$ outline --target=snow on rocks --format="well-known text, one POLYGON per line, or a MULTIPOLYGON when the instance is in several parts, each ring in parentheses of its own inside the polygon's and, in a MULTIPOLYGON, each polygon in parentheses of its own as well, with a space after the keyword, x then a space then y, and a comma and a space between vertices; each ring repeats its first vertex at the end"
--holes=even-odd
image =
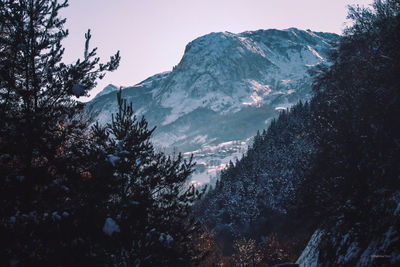
POLYGON ((162 233, 161 232, 159 239, 160 242, 165 242, 169 244, 174 240, 173 237, 168 234, 162 233))
MULTIPOLYGON (((170 124, 186 114, 200 108, 208 108, 216 112, 231 112, 239 110, 248 103, 259 102, 265 98, 276 99, 276 95, 269 94, 270 91, 285 89, 290 90, 298 85, 302 86, 304 80, 308 74, 309 66, 313 66, 326 61, 329 42, 339 37, 333 34, 329 37, 317 33, 290 28, 286 30, 266 30, 252 31, 235 34, 228 32, 211 33, 197 38, 188 44, 183 57, 173 71, 155 75, 132 87, 127 87, 124 91, 135 91, 134 96, 151 92, 151 101, 170 110, 164 113, 164 118, 160 120, 162 125, 170 124), (264 92, 258 92, 257 96, 252 92, 261 88, 264 92), (290 83, 286 82, 281 83, 278 81, 290 81, 290 83)), ((115 86, 109 85, 98 95, 105 95, 117 89, 115 86)), ((110 114, 109 103, 103 102, 102 113, 110 114)), ((152 110, 151 108, 138 105, 138 109, 152 110)), ((74 85, 74 89, 78 89, 79 85, 74 85)), ((115 100, 111 95, 109 99, 115 100)), ((101 101, 96 98, 95 102, 101 101)))
POLYGON ((111 154, 107 156, 108 160, 112 165, 113 166, 115 167, 116 163, 120 160, 120 157, 119 157, 111 154))
POLYGON ((109 217, 110 218, 106 218, 105 223, 103 227, 103 231, 106 235, 110 236, 115 232, 120 232, 120 230, 119 226, 113 219, 109 217))
POLYGON ((53 221, 54 220, 61 220, 61 216, 59 215, 57 211, 54 211, 52 214, 53 221))
MULTIPOLYGON (((244 127, 237 132, 237 125, 248 125, 247 121, 252 120, 253 128, 261 129, 266 126, 264 122, 278 114, 280 109, 286 109, 299 100, 308 100, 311 96, 311 79, 308 74, 309 70, 319 64, 325 64, 331 41, 337 40, 339 36, 332 34, 323 34, 291 28, 286 30, 263 30, 238 33, 212 33, 198 38, 188 44, 180 62, 172 71, 154 75, 138 84, 123 89, 122 93, 128 102, 133 102, 136 115, 144 115, 151 126, 158 126, 151 140, 157 148, 177 147, 182 153, 200 149, 206 145, 215 145, 230 140, 245 140, 257 132, 251 127, 244 127), (260 115, 259 109, 265 111, 265 116, 260 115)), ((104 88, 104 95, 97 97, 87 104, 87 115, 103 124, 111 121, 111 114, 118 111, 114 93, 108 93, 116 88, 111 86, 104 88)), ((197 172, 192 175, 194 180, 209 180, 210 175, 204 172, 197 172)), ((117 155, 123 160, 124 154, 122 149, 109 158, 112 165, 118 162, 117 155)), ((207 169, 212 166, 206 165, 207 169)))
POLYGON ((306 247, 296 262, 301 267, 316 267, 318 264, 318 257, 319 253, 318 246, 324 233, 323 231, 318 229, 314 233, 310 239, 306 247))

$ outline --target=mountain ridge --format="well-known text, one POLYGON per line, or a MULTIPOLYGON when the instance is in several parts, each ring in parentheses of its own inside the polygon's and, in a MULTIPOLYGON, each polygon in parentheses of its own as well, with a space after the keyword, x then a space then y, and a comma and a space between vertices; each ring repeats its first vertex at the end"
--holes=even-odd
MULTIPOLYGON (((172 70, 154 75, 133 86, 124 88, 122 92, 124 97, 133 102, 137 116, 145 116, 151 126, 158 126, 152 139, 156 146, 167 148, 175 147, 185 153, 198 150, 203 146, 217 146, 221 143, 233 141, 242 141, 254 136, 257 130, 266 128, 271 118, 278 115, 280 110, 288 108, 300 100, 305 100, 311 98, 311 80, 308 71, 320 64, 326 64, 331 42, 335 42, 340 37, 330 33, 319 33, 290 28, 286 30, 268 30, 248 31, 237 34, 226 32, 211 33, 195 39, 186 46, 182 59, 172 70)), ((100 96, 87 103, 86 112, 101 123, 110 122, 111 114, 116 112, 115 91, 100 96)), ((221 159, 220 170, 226 162, 227 157, 221 159)), ((197 161, 207 166, 207 162, 197 161)))

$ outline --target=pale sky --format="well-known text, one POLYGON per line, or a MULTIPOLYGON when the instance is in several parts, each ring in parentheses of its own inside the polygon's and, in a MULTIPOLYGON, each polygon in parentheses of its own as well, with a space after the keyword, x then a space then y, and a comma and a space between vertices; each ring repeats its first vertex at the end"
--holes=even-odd
MULTIPOLYGON (((104 79, 99 82, 97 87, 90 92, 92 97, 106 86, 111 83, 117 86, 131 86, 155 74, 171 70, 174 65, 178 64, 183 54, 186 44, 196 38, 211 32, 229 31, 235 33, 252 30, 276 28, 283 29, 294 27, 305 30, 310 29, 314 31, 332 32, 341 34, 345 26, 348 5, 361 5, 368 6, 373 0, 69 0, 70 6, 61 12, 61 16, 67 18, 66 28, 71 32, 63 44, 66 48, 64 62, 71 63, 83 55, 84 39, 85 32, 90 28, 92 33, 91 47, 98 47, 98 55, 105 61, 119 49, 122 57, 119 69, 112 73, 108 73, 104 79)), ((84 102, 87 98, 79 98, 84 102)))

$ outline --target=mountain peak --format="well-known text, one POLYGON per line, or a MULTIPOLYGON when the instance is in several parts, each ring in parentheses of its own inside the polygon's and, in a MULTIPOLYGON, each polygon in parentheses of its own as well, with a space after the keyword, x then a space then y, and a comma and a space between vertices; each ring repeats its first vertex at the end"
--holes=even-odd
MULTIPOLYGON (((184 152, 196 151, 198 163, 208 165, 205 159, 209 152, 201 152, 205 145, 221 152, 221 159, 214 169, 209 169, 203 174, 206 178, 234 157, 233 155, 244 146, 241 142, 252 136, 260 129, 266 128, 268 123, 283 109, 288 108, 300 100, 308 100, 311 96, 311 80, 309 70, 319 64, 327 62, 328 52, 331 48, 330 42, 338 40, 339 36, 334 34, 305 31, 295 28, 282 30, 273 29, 242 32, 237 34, 229 32, 214 32, 195 39, 186 46, 185 52, 179 64, 171 71, 155 75, 133 86, 123 89, 123 97, 132 102, 137 116, 144 115, 152 127, 158 125, 152 141, 161 147, 176 147, 184 152), (231 144, 226 148, 217 145, 233 140, 240 141, 240 145, 231 144)), ((118 88, 111 86, 111 90, 106 88, 100 93, 103 97, 95 99, 88 103, 88 110, 96 116, 100 123, 110 122, 111 114, 117 111, 115 96, 109 93, 118 88)))
POLYGON ((119 90, 119 87, 116 86, 110 83, 110 84, 105 87, 104 88, 104 89, 99 92, 93 99, 100 97, 100 96, 108 94, 113 92, 119 90))
MULTIPOLYGON (((135 95, 139 95, 145 92, 151 94, 152 101, 162 107, 168 109, 165 120, 158 122, 162 125, 170 124, 179 118, 201 107, 219 113, 227 113, 236 112, 247 106, 258 106, 266 104, 273 104, 276 109, 283 108, 305 96, 310 94, 310 85, 303 82, 304 78, 308 76, 308 69, 326 61, 327 53, 330 48, 330 42, 338 39, 338 35, 310 31, 306 31, 295 28, 289 28, 284 30, 272 29, 242 32, 237 34, 229 32, 213 32, 195 39, 186 46, 185 52, 179 64, 170 72, 155 75, 132 87, 124 89, 124 92, 135 90, 135 95)), ((113 85, 109 85, 95 97, 107 94, 118 89, 113 85)))

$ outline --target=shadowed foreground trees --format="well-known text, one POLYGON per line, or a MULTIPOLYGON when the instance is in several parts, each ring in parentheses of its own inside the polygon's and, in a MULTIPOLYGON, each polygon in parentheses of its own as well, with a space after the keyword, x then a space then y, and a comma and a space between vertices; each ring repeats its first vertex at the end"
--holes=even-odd
POLYGON ((119 111, 115 116, 111 124, 104 126, 95 125, 92 129, 88 129, 87 123, 81 120, 82 105, 73 98, 83 96, 96 85, 96 79, 117 68, 120 60, 119 53, 111 57, 109 62, 101 64, 96 56, 96 49, 89 50, 90 30, 87 34, 83 58, 68 66, 62 62, 63 49, 60 42, 69 34, 63 27, 65 20, 58 17, 58 11, 68 6, 67 1, 60 3, 56 0, 6 0, 0 2, 0 203, 1 265, 44 266, 100 266, 104 265, 127 266, 140 265, 187 266, 197 254, 190 240, 199 233, 198 227, 189 217, 189 209, 199 193, 185 182, 192 171, 193 163, 184 161, 181 155, 168 156, 155 152, 149 140, 153 130, 147 129, 147 121, 134 117, 132 107, 118 94, 119 111))

